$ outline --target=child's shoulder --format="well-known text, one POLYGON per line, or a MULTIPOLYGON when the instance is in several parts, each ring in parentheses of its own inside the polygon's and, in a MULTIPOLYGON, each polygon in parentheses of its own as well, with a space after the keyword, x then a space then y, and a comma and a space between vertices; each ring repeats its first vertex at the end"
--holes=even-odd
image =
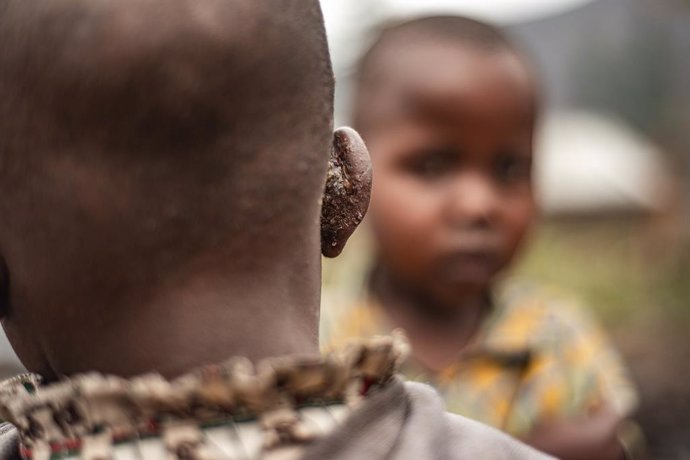
POLYGON ((599 326, 587 307, 573 294, 562 288, 523 280, 510 280, 494 292, 494 313, 487 326, 492 336, 507 337, 534 345, 554 343, 585 338, 593 338, 601 334, 599 326))
POLYGON ((575 294, 567 289, 558 286, 521 279, 514 279, 506 282, 494 291, 494 300, 498 309, 502 310, 504 315, 534 316, 548 322, 558 323, 576 321, 593 321, 593 316, 589 307, 575 294))

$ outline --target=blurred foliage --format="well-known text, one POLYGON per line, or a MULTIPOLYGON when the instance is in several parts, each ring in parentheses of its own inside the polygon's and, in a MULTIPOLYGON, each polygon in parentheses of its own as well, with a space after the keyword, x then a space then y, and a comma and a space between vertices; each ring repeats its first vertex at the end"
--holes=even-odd
POLYGON ((546 221, 537 228, 530 243, 515 269, 516 275, 536 281, 565 288, 587 303, 606 325, 612 328, 623 328, 637 322, 651 312, 655 315, 690 321, 690 309, 687 304, 690 294, 690 264, 687 257, 679 257, 681 251, 671 246, 665 237, 657 232, 653 223, 635 219, 593 219, 546 221))

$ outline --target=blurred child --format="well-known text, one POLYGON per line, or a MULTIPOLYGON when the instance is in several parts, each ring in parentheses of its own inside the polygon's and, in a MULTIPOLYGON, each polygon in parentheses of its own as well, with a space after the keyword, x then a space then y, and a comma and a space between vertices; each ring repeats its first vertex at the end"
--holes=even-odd
POLYGON ((618 356, 599 329, 580 308, 555 294, 526 285, 511 284, 499 289, 500 275, 511 265, 536 216, 532 176, 533 138, 538 111, 538 88, 530 65, 501 32, 486 24, 459 17, 431 17, 388 28, 362 60, 355 103, 355 123, 370 148, 375 176, 369 219, 375 242, 375 259, 362 301, 338 315, 325 342, 334 344, 349 336, 368 336, 399 327, 406 329, 413 347, 412 362, 405 369, 406 377, 432 383, 444 396, 450 410, 501 428, 561 458, 622 458, 621 425, 635 405, 635 393, 618 356))
POLYGON ((494 429, 443 411, 442 401, 430 387, 403 383, 394 373, 405 352, 404 340, 389 336, 362 342, 322 358, 318 349, 320 254, 336 256, 367 210, 372 171, 365 145, 352 129, 332 130, 333 79, 319 1, 253 0, 1 0, 0 7, 0 316, 11 343, 29 370, 43 376, 20 376, 0 385, 0 416, 14 425, 0 425, 0 459, 80 458, 85 459, 455 459, 479 457, 541 459, 545 456, 494 429))

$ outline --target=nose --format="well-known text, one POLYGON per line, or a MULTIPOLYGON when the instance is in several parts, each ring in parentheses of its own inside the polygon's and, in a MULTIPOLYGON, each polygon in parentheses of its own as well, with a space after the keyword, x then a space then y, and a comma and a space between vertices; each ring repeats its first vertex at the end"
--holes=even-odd
POLYGON ((475 171, 465 171, 460 173, 449 182, 446 197, 446 215, 449 222, 454 226, 483 227, 488 227, 495 221, 500 201, 498 190, 492 180, 479 172, 475 171))

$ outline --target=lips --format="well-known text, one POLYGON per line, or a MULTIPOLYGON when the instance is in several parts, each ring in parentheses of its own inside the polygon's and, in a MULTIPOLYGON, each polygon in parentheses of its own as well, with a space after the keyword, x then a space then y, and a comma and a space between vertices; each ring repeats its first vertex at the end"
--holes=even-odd
POLYGON ((453 284, 483 284, 489 282, 498 270, 499 264, 498 250, 495 248, 488 248, 466 248, 453 250, 445 254, 440 258, 439 269, 439 275, 441 279, 453 284))

